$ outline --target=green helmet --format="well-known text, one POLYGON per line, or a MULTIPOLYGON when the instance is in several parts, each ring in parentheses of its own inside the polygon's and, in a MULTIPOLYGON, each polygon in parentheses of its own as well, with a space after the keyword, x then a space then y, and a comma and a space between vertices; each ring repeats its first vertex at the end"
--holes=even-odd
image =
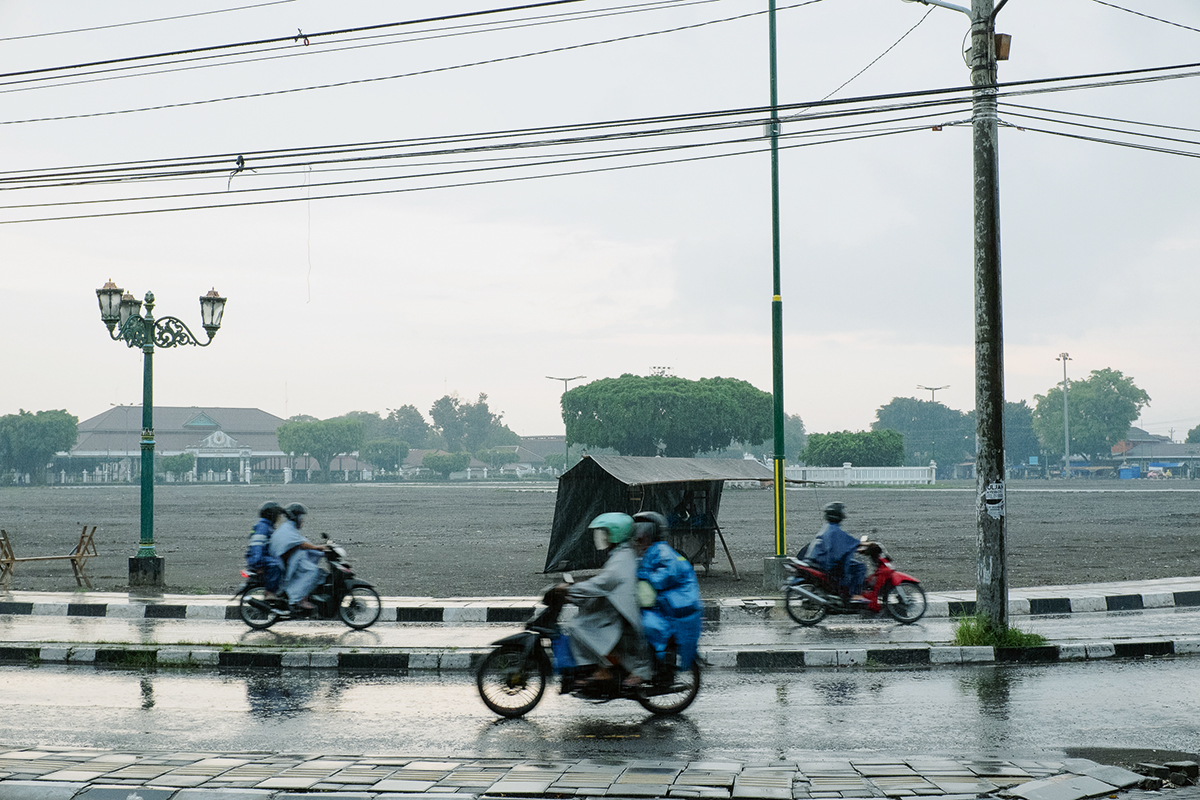
POLYGON ((633 527, 633 518, 626 514, 617 512, 609 512, 596 517, 588 526, 589 530, 603 529, 607 531, 606 541, 611 545, 618 545, 630 539, 633 527))

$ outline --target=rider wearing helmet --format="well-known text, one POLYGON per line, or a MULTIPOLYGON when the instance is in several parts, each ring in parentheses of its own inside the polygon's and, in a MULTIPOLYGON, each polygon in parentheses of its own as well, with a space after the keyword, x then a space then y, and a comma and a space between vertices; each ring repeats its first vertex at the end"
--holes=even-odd
POLYGON ((866 570, 865 564, 856 557, 859 541, 841 528, 840 524, 846 517, 845 504, 836 501, 826 504, 822 509, 825 524, 812 543, 808 545, 802 557, 836 578, 841 586, 852 601, 865 601, 860 593, 866 570))
POLYGON ((621 664, 630 675, 625 682, 630 688, 650 678, 650 665, 642 633, 641 614, 637 599, 637 560, 630 543, 634 522, 629 515, 621 513, 605 513, 595 518, 589 526, 597 550, 608 551, 609 555, 601 572, 588 580, 570 586, 566 591, 567 599, 579 607, 579 614, 567 625, 571 655, 578 664, 596 666, 590 680, 606 681, 612 678, 608 664, 621 664))
POLYGON ((667 543, 668 520, 662 514, 650 511, 634 514, 635 534, 635 548, 640 555, 638 572, 643 630, 658 659, 662 660, 672 637, 676 644, 679 668, 688 669, 695 656, 701 631, 703 608, 697 579, 691 563, 667 543))
POLYGON ((299 532, 308 509, 302 504, 293 502, 284 509, 286 519, 276 530, 270 541, 270 554, 282 560, 285 571, 282 583, 292 611, 312 611, 315 607, 306 598, 320 580, 321 574, 318 563, 324 551, 323 547, 311 543, 299 532))
POLYGON ((284 509, 277 502, 267 501, 259 508, 259 518, 254 525, 246 553, 247 569, 261 577, 270 598, 278 590, 282 572, 282 562, 269 554, 269 542, 272 534, 284 514, 284 509))

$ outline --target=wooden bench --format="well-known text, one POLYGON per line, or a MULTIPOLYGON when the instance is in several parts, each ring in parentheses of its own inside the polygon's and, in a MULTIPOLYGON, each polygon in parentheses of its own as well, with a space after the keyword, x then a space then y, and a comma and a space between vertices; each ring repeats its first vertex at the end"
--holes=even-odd
POLYGON ((91 589, 92 585, 85 571, 85 565, 90 558, 97 555, 93 539, 97 526, 83 525, 79 542, 70 554, 52 556, 16 557, 7 533, 0 528, 0 583, 5 591, 9 589, 15 565, 20 562, 62 560, 70 560, 77 584, 91 589))

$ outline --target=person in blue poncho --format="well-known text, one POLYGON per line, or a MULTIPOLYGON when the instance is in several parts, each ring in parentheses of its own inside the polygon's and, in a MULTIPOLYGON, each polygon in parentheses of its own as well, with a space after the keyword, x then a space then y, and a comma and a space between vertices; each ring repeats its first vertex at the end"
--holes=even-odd
POLYGON ((286 519, 276 530, 270 539, 269 552, 273 556, 281 559, 286 567, 283 579, 283 588, 288 597, 290 612, 295 613, 312 611, 316 607, 306 598, 323 576, 318 564, 326 548, 311 543, 299 532, 308 509, 302 504, 293 502, 285 510, 286 519))
POLYGON ((814 540, 801 552, 800 557, 813 563, 828 574, 835 577, 852 602, 866 602, 860 593, 866 571, 866 565, 856 557, 860 541, 840 528, 840 524, 846 517, 845 505, 840 502, 830 502, 822 508, 825 524, 814 540))
POLYGON ((277 502, 267 501, 260 507, 259 518, 254 525, 246 553, 247 569, 262 578, 268 598, 272 598, 279 589, 283 568, 282 560, 269 554, 269 543, 273 532, 284 515, 284 509, 277 502))
POLYGON ((656 512, 641 512, 635 515, 635 546, 640 556, 638 572, 640 601, 642 605, 642 625, 644 633, 658 660, 662 660, 673 638, 678 658, 677 669, 688 669, 696 655, 703 616, 703 608, 697 579, 692 564, 665 541, 668 528, 667 518, 656 512))

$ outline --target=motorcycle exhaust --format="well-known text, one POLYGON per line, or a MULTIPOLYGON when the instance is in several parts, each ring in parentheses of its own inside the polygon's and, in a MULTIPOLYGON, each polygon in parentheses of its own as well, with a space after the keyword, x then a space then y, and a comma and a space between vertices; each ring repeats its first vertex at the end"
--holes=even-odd
POLYGON ((795 584, 788 587, 808 599, 826 606, 831 605, 830 601, 826 598, 814 592, 802 584, 795 584))

